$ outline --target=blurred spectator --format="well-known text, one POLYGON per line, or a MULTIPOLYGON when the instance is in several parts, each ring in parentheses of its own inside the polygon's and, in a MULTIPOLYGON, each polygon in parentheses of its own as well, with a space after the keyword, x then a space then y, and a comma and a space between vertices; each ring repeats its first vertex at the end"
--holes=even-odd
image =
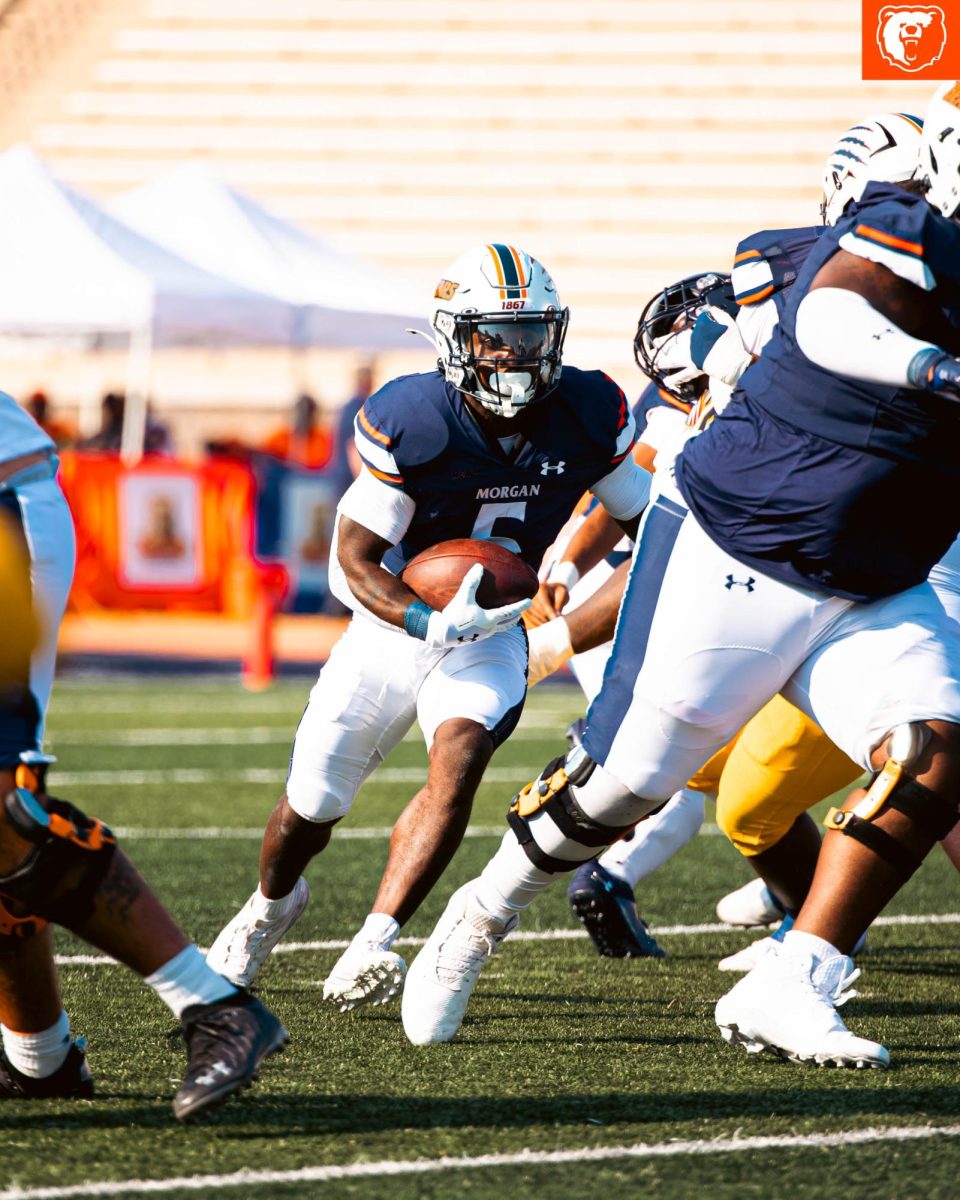
POLYGON ((101 401, 101 426, 97 433, 79 442, 78 449, 119 452, 121 444, 125 404, 125 397, 122 393, 110 392, 104 395, 101 401))
POLYGON ((156 454, 172 456, 175 452, 171 432, 168 424, 156 416, 151 403, 148 403, 147 407, 143 449, 145 454, 156 454))
POLYGON ((374 369, 372 364, 364 364, 356 371, 354 393, 343 405, 338 415, 335 443, 336 460, 334 469, 337 477, 338 490, 341 495, 360 472, 360 460, 354 441, 354 422, 357 414, 365 401, 373 392, 374 369))
POLYGON ((249 444, 237 437, 228 436, 228 437, 206 439, 203 444, 205 453, 210 456, 227 458, 244 463, 249 463, 253 449, 249 444))
POLYGON ((331 433, 323 421, 316 401, 309 394, 301 393, 293 406, 291 422, 278 429, 263 442, 260 448, 266 453, 305 467, 318 468, 325 466, 330 460, 333 447, 331 433))
POLYGON ((68 423, 56 419, 53 415, 52 408, 47 394, 41 390, 37 390, 30 395, 26 401, 24 407, 40 427, 51 439, 58 449, 73 443, 76 438, 76 432, 68 423))

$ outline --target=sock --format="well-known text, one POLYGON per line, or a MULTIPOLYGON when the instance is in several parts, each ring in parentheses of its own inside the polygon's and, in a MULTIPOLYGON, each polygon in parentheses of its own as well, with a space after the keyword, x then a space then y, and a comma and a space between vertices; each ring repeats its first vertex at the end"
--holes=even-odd
POLYGON ((368 945, 372 944, 386 950, 390 949, 399 932, 399 925, 393 917, 384 913, 371 912, 367 917, 364 924, 355 936, 353 942, 359 944, 368 945))
POLYGON ((486 913, 500 921, 507 921, 515 914, 526 909, 539 894, 559 877, 534 867, 510 830, 505 834, 500 847, 483 871, 474 892, 474 900, 486 913))
POLYGON ((815 964, 821 963, 830 958, 841 955, 841 951, 824 939, 812 934, 792 929, 784 936, 783 943, 785 947, 798 950, 802 953, 812 954, 815 960, 815 964))
POLYGON ((705 797, 701 794, 684 789, 674 795, 660 812, 638 823, 630 840, 620 839, 601 855, 598 861, 605 870, 635 888, 640 880, 653 873, 694 837, 699 830, 705 816, 705 797))
POLYGON ((195 945, 190 945, 176 955, 157 971, 144 979, 145 983, 155 990, 161 1000, 165 1002, 178 1019, 189 1006, 214 1002, 237 992, 236 986, 213 970, 195 945))
POLYGON ((296 886, 285 896, 274 899, 267 898, 259 885, 249 902, 256 917, 268 920, 273 920, 287 915, 293 905, 296 891, 296 886))
POLYGON ((37 1033, 18 1033, 0 1025, 0 1034, 5 1054, 13 1067, 23 1075, 33 1078, 43 1078, 54 1074, 64 1063, 72 1043, 69 1021, 66 1011, 61 1011, 60 1017, 50 1028, 37 1033))

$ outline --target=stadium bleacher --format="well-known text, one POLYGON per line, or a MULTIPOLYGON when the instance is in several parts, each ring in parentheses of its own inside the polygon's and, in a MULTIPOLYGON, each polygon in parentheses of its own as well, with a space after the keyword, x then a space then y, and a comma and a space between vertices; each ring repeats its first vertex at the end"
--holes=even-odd
POLYGON ((838 129, 869 111, 922 105, 930 87, 924 83, 858 84, 859 6, 815 0, 801 7, 746 0, 719 5, 703 0, 684 5, 682 27, 670 7, 647 0, 600 0, 588 9, 567 0, 493 0, 467 11, 430 0, 354 0, 348 5, 312 0, 280 0, 268 6, 247 0, 129 0, 107 5, 56 0, 84 19, 99 39, 61 88, 45 73, 42 112, 33 104, 27 137, 68 182, 105 199, 185 159, 208 161, 232 183, 337 244, 426 284, 467 244, 494 236, 515 238, 549 263, 574 314, 569 345, 581 363, 592 359, 634 384, 629 343, 637 311, 649 292, 690 270, 723 265, 747 228, 804 223, 816 217, 820 163, 838 129))

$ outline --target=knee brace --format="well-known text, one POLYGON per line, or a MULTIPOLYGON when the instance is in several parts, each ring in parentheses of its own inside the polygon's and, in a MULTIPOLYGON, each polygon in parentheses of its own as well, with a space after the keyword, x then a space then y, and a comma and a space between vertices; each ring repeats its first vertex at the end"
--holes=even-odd
MULTIPOLYGON (((40 932, 47 924, 46 919, 29 912, 21 905, 10 899, 6 904, 0 899, 0 957, 9 957, 15 954, 22 943, 40 932)), ((55 757, 35 750, 21 752, 15 775, 15 784, 35 794, 45 792, 46 773, 49 765, 56 761, 55 757)))
POLYGON ((907 774, 908 769, 917 761, 929 738, 929 729, 920 723, 897 726, 890 736, 890 757, 873 777, 866 794, 853 809, 831 808, 823 822, 827 830, 839 831, 859 841, 894 868, 906 882, 921 864, 923 860, 896 838, 872 822, 887 807, 901 813, 934 840, 943 840, 958 821, 958 809, 907 774))
POLYGON ((69 803, 46 796, 38 797, 22 786, 7 792, 3 802, 6 815, 14 830, 34 846, 15 870, 0 877, 0 894, 31 913, 71 928, 83 923, 92 911, 94 895, 109 867, 117 844, 112 832, 100 821, 87 816, 69 803))
POLYGON ((45 754, 35 750, 29 750, 20 753, 20 761, 16 768, 15 777, 15 787, 24 788, 35 795, 42 795, 46 793, 46 777, 49 766, 57 761, 55 756, 45 754))
POLYGON ((552 874, 563 873, 574 869, 632 829, 634 822, 617 826, 606 825, 587 815, 574 797, 572 787, 585 784, 596 768, 596 764, 579 744, 567 754, 551 761, 536 779, 525 787, 515 796, 507 815, 508 822, 522 848, 535 867, 552 874), (576 859, 563 858, 549 853, 538 844, 529 819, 540 814, 548 816, 561 835, 563 842, 575 854, 582 851, 576 859))

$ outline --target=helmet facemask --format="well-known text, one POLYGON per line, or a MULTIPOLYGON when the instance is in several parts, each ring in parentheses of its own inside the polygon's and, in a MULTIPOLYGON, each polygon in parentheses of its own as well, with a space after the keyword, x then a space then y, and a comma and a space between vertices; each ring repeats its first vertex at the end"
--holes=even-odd
POLYGON ((640 369, 661 389, 686 404, 696 401, 707 384, 707 377, 691 364, 689 356, 689 336, 698 315, 709 306, 717 306, 735 316, 737 308, 729 275, 710 272, 685 278, 654 295, 642 311, 634 340, 634 355, 640 369))
POLYGON ((559 384, 563 344, 569 317, 568 309, 550 309, 546 311, 501 313, 455 312, 439 309, 433 321, 440 356, 439 369, 456 388, 474 398, 490 413, 511 418, 548 395, 559 384))

